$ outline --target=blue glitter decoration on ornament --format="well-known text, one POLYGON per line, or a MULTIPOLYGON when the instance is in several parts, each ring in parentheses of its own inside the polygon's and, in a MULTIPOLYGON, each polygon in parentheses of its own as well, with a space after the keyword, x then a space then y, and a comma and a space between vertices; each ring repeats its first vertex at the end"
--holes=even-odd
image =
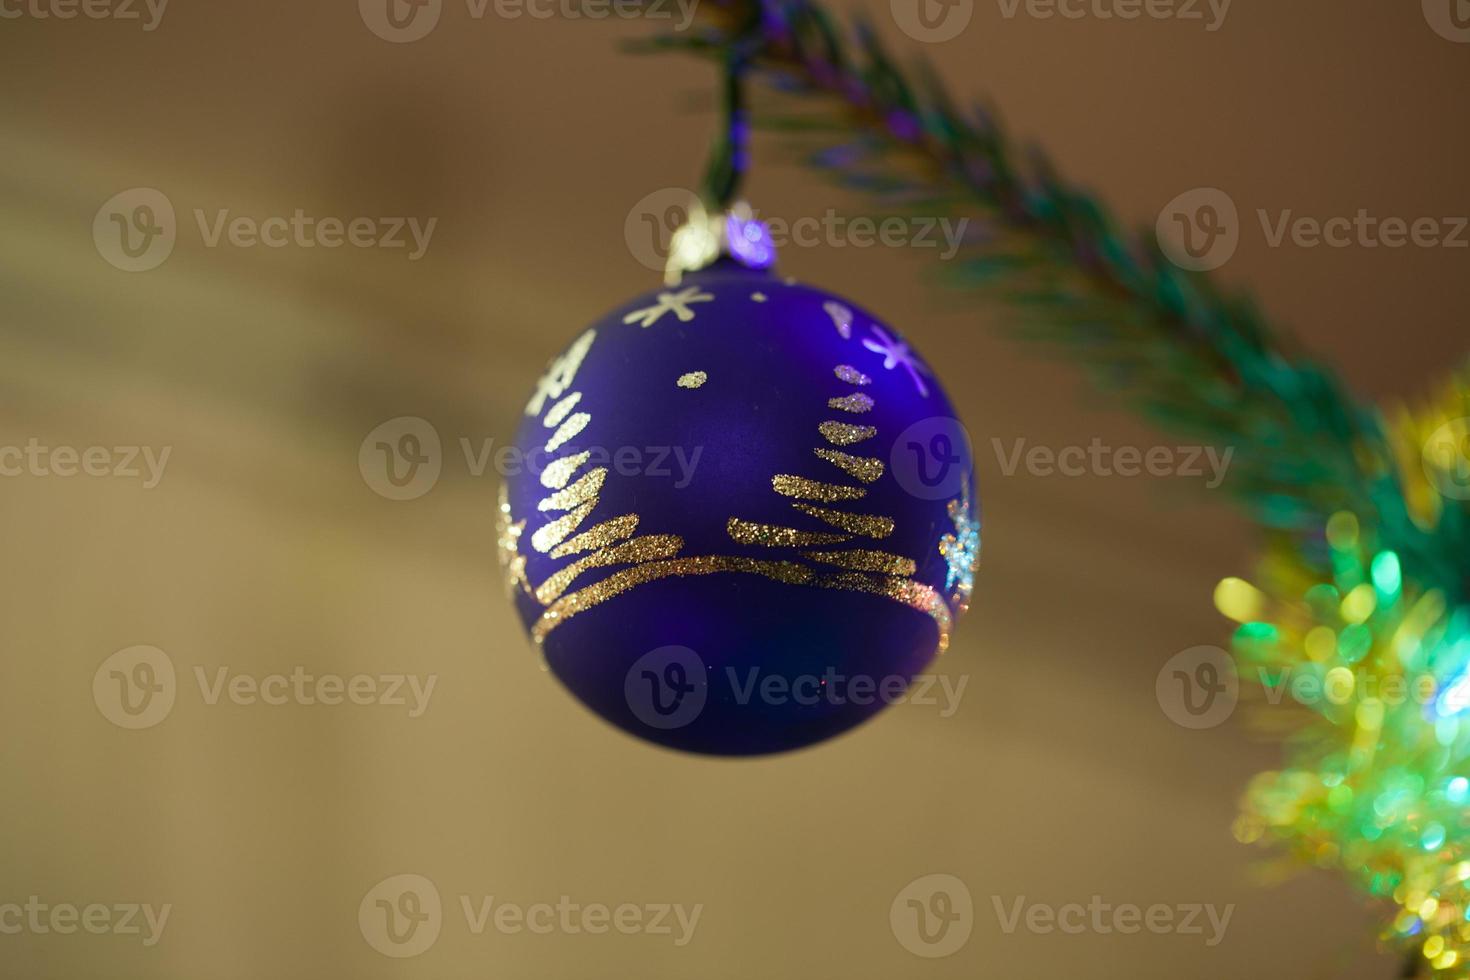
POLYGON ((662 745, 709 754, 748 755, 795 749, 842 733, 903 698, 905 687, 944 648, 969 595, 980 543, 973 463, 967 438, 933 372, 892 329, 847 300, 724 259, 670 286, 636 298, 587 329, 548 367, 528 402, 514 442, 529 464, 502 486, 499 543, 507 590, 551 671, 589 708, 621 729, 662 745))

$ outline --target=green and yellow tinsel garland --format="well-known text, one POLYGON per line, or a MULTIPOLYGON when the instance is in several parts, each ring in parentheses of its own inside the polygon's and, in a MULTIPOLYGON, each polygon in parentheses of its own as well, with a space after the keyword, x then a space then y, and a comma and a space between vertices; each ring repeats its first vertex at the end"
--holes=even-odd
MULTIPOLYGON (((1249 788, 1235 834, 1247 843, 1265 838, 1285 842, 1306 861, 1350 874, 1372 894, 1392 900, 1399 909, 1389 930, 1392 939, 1417 948, 1432 970, 1463 977, 1470 963, 1470 741, 1470 612, 1461 583, 1438 583, 1406 575, 1403 562, 1371 512, 1344 511, 1332 514, 1312 544, 1277 535, 1258 574, 1259 588, 1234 577, 1221 582, 1214 597, 1221 612, 1240 622, 1233 644, 1243 674, 1267 691, 1303 705, 1305 722, 1287 741, 1288 768, 1258 775, 1249 788)), ((1430 536, 1462 537, 1466 500, 1470 498, 1470 376, 1460 376, 1427 411, 1404 414, 1390 430, 1406 505, 1414 525, 1430 536)))

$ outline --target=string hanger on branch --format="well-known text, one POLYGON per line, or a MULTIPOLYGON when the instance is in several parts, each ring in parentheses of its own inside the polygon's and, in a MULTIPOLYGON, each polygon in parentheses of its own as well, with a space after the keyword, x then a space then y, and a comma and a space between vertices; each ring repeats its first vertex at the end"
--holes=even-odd
POLYGON ((750 162, 750 127, 745 88, 752 50, 760 39, 749 31, 759 21, 752 21, 746 33, 725 43, 721 49, 721 123, 711 147, 698 205, 672 237, 665 275, 666 283, 677 286, 685 273, 705 269, 722 260, 736 263, 750 269, 769 269, 775 262, 775 248, 768 228, 756 218, 753 209, 739 197, 750 162))

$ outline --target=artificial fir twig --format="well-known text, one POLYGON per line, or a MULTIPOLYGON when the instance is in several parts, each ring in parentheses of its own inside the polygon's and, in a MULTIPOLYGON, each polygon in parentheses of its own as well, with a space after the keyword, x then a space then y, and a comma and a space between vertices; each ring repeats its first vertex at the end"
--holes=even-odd
MULTIPOLYGON (((686 50, 724 59, 734 50, 782 88, 835 97, 846 111, 846 127, 801 127, 807 137, 832 141, 812 161, 850 184, 896 199, 982 210, 1007 233, 992 242, 967 244, 952 277, 964 285, 988 289, 1017 306, 1035 336, 1078 346, 1107 386, 1124 394, 1155 420, 1195 432, 1238 450, 1232 489, 1249 504, 1255 517, 1267 526, 1311 534, 1332 513, 1345 508, 1377 515, 1402 552, 1436 563, 1402 508, 1391 455, 1377 414, 1352 400, 1328 372, 1294 352, 1243 299, 1224 296, 1204 276, 1179 270, 1150 240, 1129 240, 1096 199, 1064 183, 1040 155, 1023 165, 996 121, 984 113, 961 114, 936 79, 925 71, 914 81, 888 56, 873 31, 859 27, 853 51, 824 8, 810 0, 741 1, 715 7, 708 32, 656 38, 639 46, 644 50, 686 50), (921 165, 918 176, 866 175, 853 169, 852 158, 897 151, 921 165)), ((790 118, 773 122, 794 129, 801 122, 790 118)))
POLYGON ((726 204, 738 185, 745 136, 739 82, 748 70, 780 89, 822 98, 818 110, 755 121, 817 143, 811 163, 889 209, 987 216, 993 234, 964 244, 948 280, 1008 302, 1030 336, 1067 347, 1094 369, 1099 381, 1157 422, 1236 450, 1228 487, 1269 534, 1262 589, 1228 578, 1215 596, 1221 611, 1241 622, 1233 640, 1240 669, 1255 668, 1265 683, 1297 672, 1362 691, 1416 675, 1433 679, 1438 694, 1432 705, 1394 703, 1362 692, 1348 704, 1318 703, 1286 745, 1287 768, 1259 776, 1249 789, 1237 836, 1282 840, 1311 862, 1337 868, 1400 909, 1386 932, 1406 951, 1409 977, 1425 969, 1455 979, 1470 977, 1470 728, 1470 504, 1470 371, 1454 378, 1440 398, 1392 424, 1377 409, 1352 397, 1330 372, 1303 355, 1246 300, 1222 293, 1206 276, 1174 267, 1151 236, 1125 236, 1098 200, 1062 180, 1039 153, 1023 162, 992 115, 961 112, 928 70, 904 71, 889 57, 874 32, 859 25, 851 38, 816 0, 728 0, 699 7, 706 31, 645 41, 641 50, 687 50, 726 61, 729 131, 717 147, 705 197, 726 204))

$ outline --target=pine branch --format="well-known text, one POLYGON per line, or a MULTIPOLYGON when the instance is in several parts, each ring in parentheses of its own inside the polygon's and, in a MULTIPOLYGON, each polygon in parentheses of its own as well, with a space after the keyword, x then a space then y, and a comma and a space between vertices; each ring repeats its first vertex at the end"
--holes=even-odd
POLYGON ((1408 515, 1384 425, 1375 410, 1354 400, 1328 370, 1298 352, 1284 333, 1272 329, 1247 300, 1222 293, 1206 276, 1174 267, 1150 236, 1127 236, 1097 199, 1064 181, 1039 153, 1022 162, 996 118, 982 111, 962 113, 926 67, 907 73, 888 55, 874 32, 859 24, 850 40, 821 5, 811 0, 741 1, 700 7, 709 28, 701 33, 656 38, 637 46, 644 51, 680 50, 722 59, 737 49, 752 71, 780 92, 808 95, 806 110, 752 121, 816 146, 809 162, 894 211, 985 215, 993 234, 966 244, 943 276, 950 284, 1003 299, 1018 317, 1020 333, 1064 347, 1091 368, 1100 386, 1122 397, 1159 424, 1236 450, 1228 486, 1261 524, 1312 539, 1333 512, 1349 509, 1376 526, 1383 540, 1430 577, 1455 574, 1408 515))
POLYGON ((808 96, 790 108, 754 120, 806 147, 809 163, 893 213, 985 218, 986 234, 966 242, 944 277, 950 284, 1005 301, 1027 337, 1061 346, 1091 369, 1099 383, 1163 426, 1236 450, 1227 486, 1269 532, 1263 591, 1236 579, 1222 583, 1219 609, 1242 623, 1233 638, 1237 659, 1274 672, 1349 679, 1364 692, 1360 704, 1322 703, 1306 727, 1287 726, 1285 771, 1260 774, 1249 788, 1241 826, 1287 843, 1315 863, 1334 865, 1397 907, 1390 935, 1406 953, 1404 976, 1470 977, 1470 888, 1466 887, 1465 761, 1470 750, 1470 723, 1456 704, 1387 704, 1376 695, 1410 674, 1433 679, 1442 695, 1470 683, 1470 586, 1465 557, 1470 531, 1470 374, 1452 380, 1441 398, 1388 424, 1374 408, 1353 398, 1328 370, 1303 354, 1245 299, 1223 293, 1208 277, 1174 267, 1150 235, 1128 236, 1095 198, 1064 181, 1038 153, 1023 162, 991 114, 958 112, 941 84, 922 67, 906 74, 884 52, 874 33, 859 26, 851 42, 816 0, 738 0, 712 9, 706 0, 707 34, 656 39, 645 49, 690 51, 727 59, 732 50, 778 92, 808 96))

